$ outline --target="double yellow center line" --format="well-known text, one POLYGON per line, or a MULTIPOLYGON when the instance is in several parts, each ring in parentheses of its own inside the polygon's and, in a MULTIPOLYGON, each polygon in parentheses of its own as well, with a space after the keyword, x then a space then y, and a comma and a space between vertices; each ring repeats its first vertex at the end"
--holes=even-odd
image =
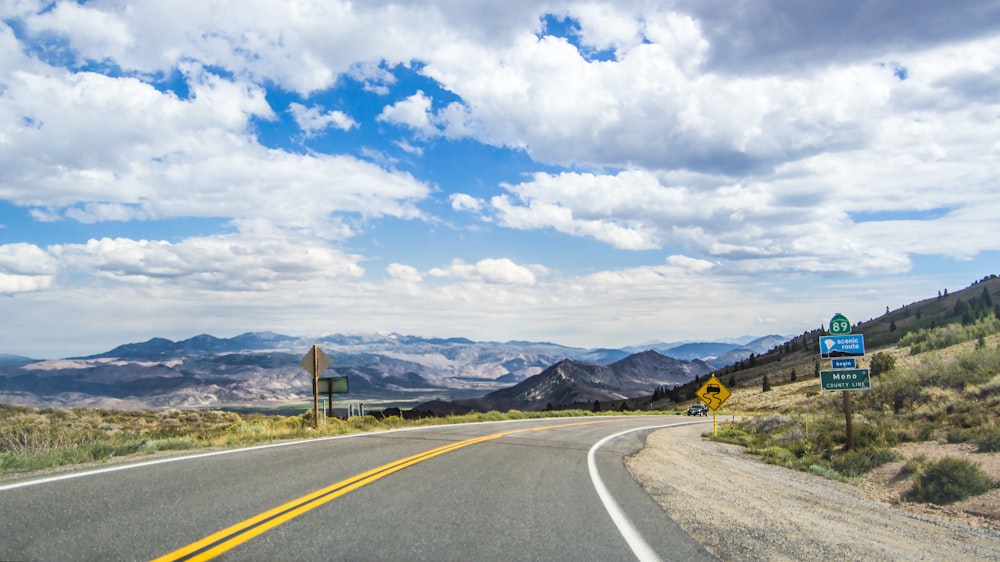
POLYGON ((154 560, 154 562, 193 561, 209 560, 279 525, 326 503, 388 475, 429 459, 461 448, 518 433, 601 423, 601 420, 514 430, 473 438, 439 447, 389 463, 349 478, 286 503, 229 527, 154 560))

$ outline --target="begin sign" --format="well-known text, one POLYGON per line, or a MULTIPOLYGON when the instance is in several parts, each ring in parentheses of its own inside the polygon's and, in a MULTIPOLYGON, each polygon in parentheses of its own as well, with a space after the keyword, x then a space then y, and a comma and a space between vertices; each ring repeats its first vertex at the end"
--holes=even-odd
POLYGON ((837 369, 839 370, 820 371, 821 379, 821 387, 823 391, 838 391, 861 390, 867 390, 871 388, 870 374, 869 369, 837 369))

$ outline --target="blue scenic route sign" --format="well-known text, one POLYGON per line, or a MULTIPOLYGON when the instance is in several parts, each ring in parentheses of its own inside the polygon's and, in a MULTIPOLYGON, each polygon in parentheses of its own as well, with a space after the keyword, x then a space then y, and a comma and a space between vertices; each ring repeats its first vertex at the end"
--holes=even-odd
POLYGON ((850 334, 852 335, 829 336, 820 336, 821 358, 847 357, 860 357, 865 355, 864 339, 862 334, 850 334))
POLYGON ((833 358, 832 361, 832 369, 853 369, 857 368, 857 362, 855 358, 833 358))

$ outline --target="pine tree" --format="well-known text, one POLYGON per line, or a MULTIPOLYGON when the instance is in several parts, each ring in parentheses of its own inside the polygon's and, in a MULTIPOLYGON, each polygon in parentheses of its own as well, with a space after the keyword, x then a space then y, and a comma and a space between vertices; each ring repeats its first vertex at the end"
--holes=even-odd
POLYGON ((796 382, 797 378, 795 369, 794 368, 791 370, 790 377, 790 382, 796 382))
POLYGON ((763 378, 762 389, 763 392, 767 392, 771 390, 771 386, 768 379, 767 375, 765 374, 763 378))
POLYGON ((680 385, 674 385, 669 392, 669 396, 672 402, 677 403, 681 401, 680 392, 680 385))

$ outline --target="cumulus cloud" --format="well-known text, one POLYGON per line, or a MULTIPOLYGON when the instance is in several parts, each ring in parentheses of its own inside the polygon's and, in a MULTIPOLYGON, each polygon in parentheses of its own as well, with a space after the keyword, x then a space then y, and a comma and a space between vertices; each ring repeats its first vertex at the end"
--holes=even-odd
POLYGON ((909 272, 922 255, 965 260, 1000 249, 1000 144, 995 116, 1000 108, 1000 7, 987 0, 962 4, 847 1, 823 6, 764 0, 740 6, 724 0, 682 0, 655 6, 641 0, 608 3, 552 2, 287 2, 259 0, 252 6, 179 0, 169 3, 5 3, 0 10, 0 197, 45 227, 71 222, 93 234, 43 247, 12 235, 0 251, 0 288, 26 307, 70 288, 79 302, 102 294, 74 283, 79 279, 128 288, 150 307, 150 293, 197 307, 201 292, 252 307, 254 292, 295 287, 271 302, 292 307, 317 299, 333 310, 381 304, 382 293, 406 294, 398 310, 446 315, 459 326, 470 302, 495 319, 531 313, 534 324, 557 333, 569 310, 576 325, 653 326, 696 302, 762 303, 755 316, 786 326, 791 313, 767 298, 786 278, 837 279, 909 272), (191 219, 226 225, 223 230, 152 241, 114 232, 117 226, 191 219), (543 231, 554 246, 600 251, 641 267, 577 263, 570 251, 555 257, 524 241, 528 231, 543 231), (469 213, 497 238, 447 247, 445 228, 458 213, 469 213), (401 223, 412 237, 403 248, 431 239, 422 262, 392 253, 390 234, 401 223), (471 153, 487 147, 504 162, 483 175, 471 153), (505 254, 512 240, 522 252, 515 259, 480 257, 505 254), (369 94, 362 104, 344 104, 347 91, 369 94), (450 159, 449 173, 435 176, 432 167, 450 159), (271 105, 277 98, 295 100, 279 113, 271 105), (287 127, 295 143, 274 143, 287 127), (333 290, 322 285, 328 277, 343 281, 333 290))
POLYGON ((311 136, 330 127, 345 131, 358 126, 357 122, 344 113, 336 110, 325 112, 319 106, 313 106, 308 108, 301 104, 293 102, 289 105, 289 109, 299 127, 307 136, 311 136))
POLYGON ((319 241, 299 238, 270 228, 270 232, 259 230, 251 235, 237 234, 185 239, 178 243, 118 238, 93 239, 84 244, 61 244, 50 247, 47 254, 75 272, 120 282, 150 284, 166 282, 217 291, 236 290, 268 290, 291 284, 328 279, 359 277, 364 271, 358 264, 359 256, 344 254, 319 241))
MULTIPOLYGON (((259 87, 228 81, 191 66, 192 98, 182 100, 133 78, 113 78, 91 73, 74 73, 50 68, 44 73, 19 72, 7 80, 0 112, 6 121, 35 123, 12 130, 8 138, 9 150, 0 151, 0 196, 13 202, 40 207, 38 217, 52 217, 60 215, 82 222, 198 217, 266 218, 278 224, 306 228, 320 236, 341 237, 347 232, 330 215, 345 212, 371 216, 419 217, 420 213, 415 204, 429 194, 429 188, 406 173, 389 171, 347 155, 299 154, 264 147, 245 134, 251 118, 275 118, 259 87)), ((337 121, 336 115, 326 114, 312 117, 337 121)))
POLYGON ((410 283, 417 283, 422 280, 422 276, 417 268, 404 264, 392 263, 385 269, 390 279, 402 281, 410 283))
POLYGON ((404 100, 383 109, 379 119, 383 121, 410 127, 424 134, 432 134, 438 131, 431 121, 431 111, 432 100, 421 91, 419 91, 404 100))
POLYGON ((479 211, 483 206, 483 201, 463 193, 457 193, 450 196, 452 208, 457 211, 479 211))
POLYGON ((42 249, 35 245, 24 243, 0 244, 0 294, 26 292, 45 289, 51 286, 59 269, 58 262, 42 249))
POLYGON ((507 258, 494 259, 489 258, 478 261, 474 264, 468 264, 458 259, 454 260, 448 267, 431 269, 428 274, 435 277, 450 277, 493 284, 532 285, 536 284, 536 272, 544 274, 546 269, 538 266, 531 267, 520 265, 507 258))

